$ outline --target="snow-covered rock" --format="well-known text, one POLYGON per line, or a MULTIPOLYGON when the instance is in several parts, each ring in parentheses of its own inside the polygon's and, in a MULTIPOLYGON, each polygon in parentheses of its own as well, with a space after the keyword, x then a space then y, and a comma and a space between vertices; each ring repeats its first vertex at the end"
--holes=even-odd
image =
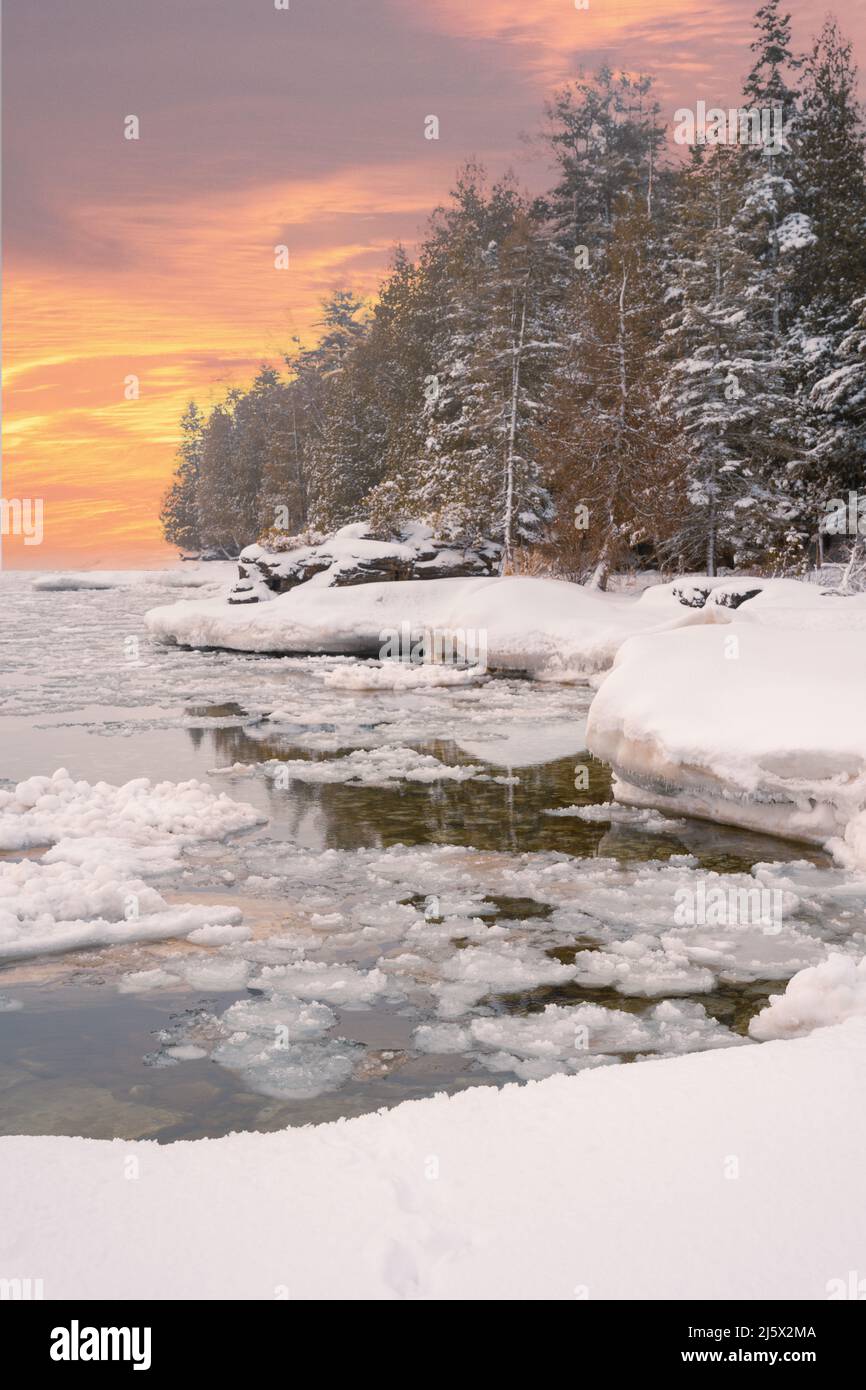
POLYGON ((708 600, 701 612, 707 624, 630 640, 620 650, 591 707, 587 727, 587 747, 614 767, 616 800, 635 806, 653 806, 669 814, 687 814, 822 844, 827 842, 843 863, 866 865, 866 598, 835 598, 795 582, 774 581, 736 608, 708 600))
POLYGON ((374 538, 367 523, 353 523, 324 538, 312 537, 308 543, 296 544, 307 538, 289 538, 288 546, 268 548, 255 543, 240 552, 239 579, 228 597, 231 604, 254 603, 311 582, 324 587, 341 587, 380 582, 484 576, 497 573, 501 560, 501 547, 492 541, 469 549, 459 549, 446 542, 435 539, 430 528, 418 524, 396 538, 384 541, 374 538))

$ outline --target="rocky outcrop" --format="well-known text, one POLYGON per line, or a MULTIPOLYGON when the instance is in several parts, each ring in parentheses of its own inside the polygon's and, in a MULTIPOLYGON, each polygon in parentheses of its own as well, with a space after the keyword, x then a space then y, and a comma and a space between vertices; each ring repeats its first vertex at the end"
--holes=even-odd
MULTIPOLYGON (((743 604, 761 595, 769 585, 777 593, 782 592, 782 586, 788 585, 790 594, 795 595, 801 586, 800 581, 769 579, 733 578, 677 582, 672 587, 672 595, 683 606, 698 609, 726 608, 735 611, 743 604)), ((831 596, 827 590, 816 587, 814 591, 817 596, 824 597, 831 596)))
POLYGON ((310 582, 319 587, 341 587, 371 583, 429 579, 483 577, 498 574, 501 561, 501 547, 492 541, 467 550, 434 538, 431 529, 417 525, 393 540, 376 540, 363 522, 344 527, 326 538, 311 538, 308 543, 298 543, 308 538, 289 538, 288 548, 265 547, 256 543, 242 550, 239 560, 239 579, 228 597, 231 604, 256 603, 310 582))

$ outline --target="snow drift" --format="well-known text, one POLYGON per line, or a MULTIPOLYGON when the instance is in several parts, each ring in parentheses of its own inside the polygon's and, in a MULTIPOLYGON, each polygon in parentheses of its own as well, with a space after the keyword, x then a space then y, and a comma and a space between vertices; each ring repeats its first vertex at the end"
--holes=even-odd
MULTIPOLYGON (((590 709, 586 734, 589 750, 613 765, 616 800, 634 806, 652 806, 670 814, 687 814, 829 846, 844 865, 866 867, 866 598, 835 598, 793 581, 765 581, 757 593, 734 608, 724 602, 725 590, 716 589, 700 612, 706 622, 631 640, 621 648, 590 709)), ((664 595, 646 595, 650 607, 664 601, 664 595)), ((737 588, 756 587, 762 581, 739 581, 737 588)))
POLYGON ((441 1096, 335 1124, 196 1142, 160 1143, 24 1137, 0 1138, 0 1223, 14 1260, 3 1273, 39 1271, 46 1298, 343 1299, 827 1299, 864 1261, 866 1210, 859 1199, 866 1142, 866 1108, 863 1103, 866 1024, 856 1019, 803 1039, 590 1071, 502 1089, 477 1088, 452 1099, 441 1096), (142 1181, 123 1181, 133 1159, 142 1181), (806 1201, 819 1177, 820 1200, 806 1201))
POLYGON ((484 633, 489 669, 520 671, 552 680, 576 680, 609 667, 621 643, 629 636, 695 621, 693 612, 670 597, 666 605, 653 608, 623 596, 601 594, 564 581, 518 576, 470 579, 435 579, 368 584, 355 588, 316 587, 313 580, 263 604, 236 606, 225 600, 184 601, 151 610, 145 620, 154 637, 190 646, 277 653, 312 653, 378 656, 392 634, 405 634, 412 643, 429 633, 484 633))

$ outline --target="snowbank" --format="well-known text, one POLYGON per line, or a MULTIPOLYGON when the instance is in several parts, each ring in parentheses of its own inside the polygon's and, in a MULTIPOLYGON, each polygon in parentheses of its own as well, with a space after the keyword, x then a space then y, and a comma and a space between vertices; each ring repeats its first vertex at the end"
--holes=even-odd
POLYGON ((790 981, 784 994, 771 996, 770 1004, 751 1021, 750 1034, 758 1040, 799 1036, 850 1018, 866 1019, 866 956, 856 963, 850 956, 833 955, 820 965, 799 971, 790 981))
POLYGON ((330 588, 319 575, 265 604, 238 604, 219 599, 183 601, 151 610, 145 620, 155 638, 188 646, 259 652, 364 656, 399 655, 407 662, 411 647, 427 634, 462 634, 471 652, 473 633, 490 669, 520 671, 551 680, 577 680, 608 670, 623 642, 636 635, 652 635, 677 628, 742 622, 802 632, 856 632, 866 641, 866 595, 842 598, 800 581, 741 577, 734 580, 689 576, 645 589, 638 597, 623 593, 601 593, 565 581, 525 576, 369 583, 346 590, 330 588))
POLYGON ((559 580, 515 576, 502 578, 448 579, 369 584, 349 589, 320 588, 311 581, 262 605, 236 606, 224 600, 185 601, 151 610, 145 620, 154 637, 187 645, 273 653, 315 653, 378 656, 387 642, 411 645, 427 632, 482 634, 487 665, 492 669, 522 671, 547 679, 577 679, 609 667, 621 643, 629 636, 696 621, 695 613, 670 597, 665 605, 645 605, 623 596, 602 594, 559 580))
POLYGON ((853 600, 816 599, 806 592, 800 607, 791 605, 778 590, 756 598, 734 612, 717 607, 714 622, 628 641, 620 650, 591 707, 587 725, 588 749, 614 766, 616 800, 635 806, 653 806, 669 814, 687 814, 816 843, 828 843, 843 864, 866 867, 866 629, 866 606, 853 600))
POLYGON ((46 1298, 319 1299, 824 1299, 865 1262, 866 1210, 859 1199, 866 1148, 866 1023, 856 1020, 802 1039, 598 1070, 499 1090, 478 1087, 451 1099, 442 1096, 336 1124, 176 1144, 21 1137, 0 1139, 0 1221, 4 1234, 4 1277, 40 1275, 46 1298))
POLYGON ((34 579, 31 586, 37 592, 94 591, 134 588, 144 584, 170 588, 199 588, 218 583, 227 583, 237 567, 224 561, 206 564, 188 563, 173 569, 144 570, 47 572, 34 579))

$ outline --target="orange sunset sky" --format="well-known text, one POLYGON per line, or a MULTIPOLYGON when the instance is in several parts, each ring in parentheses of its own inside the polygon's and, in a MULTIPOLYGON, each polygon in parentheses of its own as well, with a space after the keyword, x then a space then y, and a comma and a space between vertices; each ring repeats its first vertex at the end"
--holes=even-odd
MULTIPOLYGON (((372 296, 395 241, 413 246, 432 207, 446 197, 455 169, 468 155, 480 158, 494 175, 511 165, 526 187, 539 192, 551 179, 542 148, 520 137, 540 129, 544 99, 557 84, 598 63, 654 73, 665 118, 679 106, 737 103, 757 0, 593 0, 581 11, 569 0, 291 0, 288 11, 263 0, 5 0, 3 7, 4 452, 3 497, 44 498, 44 543, 39 547, 4 538, 6 566, 119 568, 157 565, 176 556, 160 539, 157 507, 172 470, 178 415, 191 395, 205 407, 290 346, 293 335, 312 342, 319 298, 340 285, 372 296), (424 117, 439 116, 440 140, 424 140, 424 117), (132 373, 140 379, 140 399, 124 399, 124 380, 132 373), (124 117, 140 118, 140 140, 124 140, 124 117), (290 247, 289 270, 274 269, 274 246, 290 247)), ((866 36, 866 2, 848 3, 836 12, 862 58, 866 36)), ((791 5, 796 43, 805 46, 826 11, 800 0, 791 5)))

